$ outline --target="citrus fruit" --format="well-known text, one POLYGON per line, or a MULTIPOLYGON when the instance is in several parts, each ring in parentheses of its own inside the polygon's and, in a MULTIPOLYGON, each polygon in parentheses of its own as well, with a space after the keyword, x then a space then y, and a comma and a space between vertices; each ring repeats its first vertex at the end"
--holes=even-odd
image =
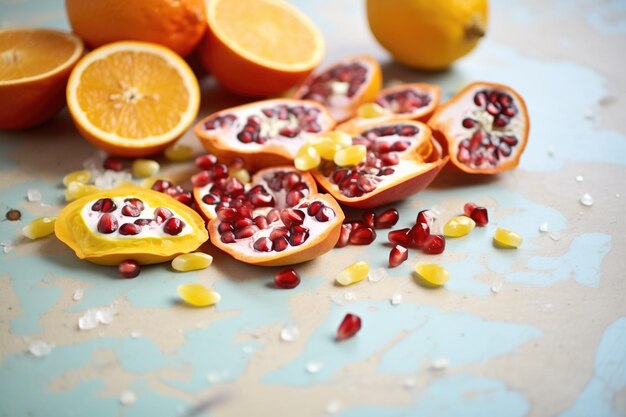
POLYGON ((198 82, 188 65, 179 56, 169 49, 155 44, 130 41, 123 41, 106 45, 94 50, 81 59, 72 72, 67 87, 67 101, 71 115, 78 130, 87 140, 110 153, 127 157, 145 156, 161 151, 181 136, 194 120, 198 111, 200 99, 198 82))
POLYGON ((78 38, 68 33, 47 29, 39 29, 13 28, 15 29, 0 29, 0 129, 12 130, 32 127, 53 117, 65 104, 65 96, 64 91, 70 72, 84 51, 83 42, 78 38))
POLYGON ((206 29, 205 7, 204 0, 101 0, 95 1, 73 0, 66 0, 65 5, 70 24, 74 32, 81 37, 90 48, 95 48, 111 42, 126 40, 133 40, 157 43, 170 48, 180 55, 184 57, 191 53, 202 37, 206 29))
POLYGON ((366 4, 369 26, 376 39, 399 63, 419 69, 438 70, 446 68, 454 61, 470 52, 485 33, 488 11, 488 0, 444 0, 440 1, 420 0, 367 0, 366 4))
POLYGON ((323 59, 325 46, 321 33, 305 15, 293 6, 281 0, 213 0, 208 3, 207 8, 208 31, 199 48, 201 58, 208 71, 226 88, 234 92, 248 96, 261 97, 278 94, 290 88, 305 78, 323 59))

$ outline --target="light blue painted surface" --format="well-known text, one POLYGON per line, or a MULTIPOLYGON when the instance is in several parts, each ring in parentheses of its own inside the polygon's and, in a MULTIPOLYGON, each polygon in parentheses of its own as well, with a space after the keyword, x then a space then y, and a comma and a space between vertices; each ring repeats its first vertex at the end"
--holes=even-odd
MULTIPOLYGON (((444 260, 453 277, 444 289, 426 293, 423 304, 390 305, 384 298, 330 306, 323 289, 332 273, 322 267, 306 276, 301 287, 287 292, 268 289, 272 272, 227 262, 221 273, 236 279, 217 280, 216 287, 224 299, 214 310, 231 315, 203 328, 186 331, 184 344, 174 353, 165 353, 150 338, 103 338, 56 347, 49 357, 38 359, 23 353, 8 355, 0 365, 0 416, 43 415, 144 416, 172 416, 193 408, 194 403, 156 391, 148 379, 155 376, 174 392, 195 394, 223 383, 235 383, 244 375, 252 357, 267 347, 263 340, 241 341, 241 337, 274 325, 298 324, 288 305, 295 297, 313 294, 319 296, 319 311, 328 312, 307 339, 304 350, 291 361, 263 375, 262 382, 273 386, 318 387, 331 382, 344 368, 381 353, 377 371, 380 376, 425 372, 431 360, 443 356, 450 361, 450 372, 436 377, 423 391, 407 393, 413 399, 404 406, 381 406, 375 397, 364 399, 362 406, 342 410, 340 416, 441 416, 526 415, 531 406, 524 393, 510 388, 506 382, 457 371, 457 367, 468 365, 487 370, 492 359, 520 354, 520 349, 545 335, 540 328, 531 324, 490 320, 466 312, 446 312, 429 305, 434 296, 458 295, 487 302, 493 297, 486 274, 493 274, 507 284, 548 289, 560 282, 578 282, 591 292, 602 285, 602 267, 615 241, 611 235, 587 229, 567 245, 561 256, 544 256, 541 249, 549 244, 562 245, 536 230, 546 220, 554 233, 574 226, 559 209, 535 202, 497 182, 428 190, 398 206, 405 227, 415 215, 414 202, 422 208, 437 206, 447 201, 489 200, 497 204, 496 212, 511 212, 494 220, 487 228, 474 230, 471 239, 450 239, 443 258, 418 258, 444 260), (91 364, 95 352, 113 352, 121 370, 132 376, 132 388, 139 400, 131 406, 122 408, 116 396, 103 395, 104 382, 98 379, 81 380, 66 390, 50 391, 49 383, 91 364), (361 334, 337 345, 332 336, 345 311, 355 312, 366 318, 361 334), (492 247, 491 237, 497 225, 524 232, 525 244, 520 250, 503 251, 492 247), (309 361, 321 361, 322 367, 316 375, 305 371, 309 361), (210 384, 205 376, 219 373, 221 380, 210 384), (168 371, 187 375, 183 381, 168 376, 168 371)), ((521 170, 553 176, 566 166, 579 163, 626 164, 626 139, 623 133, 599 128, 596 121, 584 116, 597 108, 597 101, 608 94, 606 79, 596 71, 571 62, 535 60, 510 47, 487 38, 478 49, 446 74, 420 74, 421 79, 442 85, 445 97, 470 80, 483 79, 511 84, 525 97, 532 118, 531 139, 520 165, 521 170)), ((52 242, 46 242, 37 257, 19 257, 15 252, 0 255, 0 278, 8 276, 23 313, 8 323, 12 334, 0 337, 37 337, 42 330, 40 318, 54 309, 62 292, 55 282, 56 277, 68 278, 86 287, 84 299, 65 310, 74 313, 109 305, 123 296, 136 308, 170 309, 179 307, 174 296, 178 284, 197 281, 203 273, 177 274, 158 266, 145 268, 139 280, 117 280, 113 268, 105 268, 78 261, 52 242)), ((597 349, 593 377, 562 416, 616 416, 625 413, 612 406, 617 394, 626 387, 625 320, 619 317, 607 329, 597 349)), ((323 4, 299 1, 298 5, 314 19, 333 42, 328 57, 335 57, 372 50, 383 56, 374 44, 361 42, 353 49, 351 32, 366 39, 370 35, 363 30, 364 9, 346 1, 333 5, 332 17, 323 4), (350 18, 360 19, 361 25, 336 25, 350 18)), ((42 210, 23 200, 28 188, 38 188, 48 204, 62 201, 62 191, 58 184, 62 171, 53 179, 39 177, 8 187, 0 183, 0 208, 17 207, 24 212, 24 223, 0 222, 0 240, 18 240, 20 228, 42 210)), ((23 24, 67 28, 61 0, 0 2, 0 20, 23 24), (33 22, 26 19, 35 10, 42 18, 33 22)), ((553 14, 536 15, 522 2, 493 2, 495 12, 511 7, 517 23, 529 24, 576 16, 584 1, 559 1, 553 14)), ((589 12, 585 19, 597 32, 609 36, 626 32, 626 20, 619 18, 625 3, 611 0, 589 12)), ((5 173, 21 167, 14 156, 20 145, 22 133, 1 133, 0 170, 5 173)), ((375 244, 363 250, 374 267, 386 265, 388 253, 383 232, 375 244)), ((409 262, 389 271, 388 280, 412 280, 409 262)), ((414 78, 410 73, 390 66, 387 71, 414 78)), ((593 215, 592 208, 580 207, 584 217, 593 215)), ((0 322, 8 320, 1 309, 0 322)))

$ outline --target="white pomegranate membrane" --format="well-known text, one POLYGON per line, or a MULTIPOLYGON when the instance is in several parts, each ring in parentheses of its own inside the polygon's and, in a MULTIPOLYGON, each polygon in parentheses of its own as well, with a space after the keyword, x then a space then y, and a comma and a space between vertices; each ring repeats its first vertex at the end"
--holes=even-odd
POLYGON ((89 230, 94 234, 104 238, 126 239, 163 238, 174 236, 183 236, 193 233, 192 228, 184 223, 181 216, 171 209, 163 207, 155 207, 148 203, 131 195, 97 199, 87 203, 81 211, 81 216, 89 230))
POLYGON ((215 212, 219 222, 217 227, 222 243, 234 245, 236 249, 242 252, 282 252, 303 244, 311 237, 323 233, 327 228, 325 223, 335 218, 336 214, 332 208, 328 207, 322 199, 308 200, 311 191, 298 172, 287 170, 271 170, 262 175, 260 182, 253 186, 245 186, 233 178, 201 187, 201 204, 205 204, 204 211, 215 212))
POLYGON ((397 182, 398 177, 414 174, 427 170, 432 164, 426 163, 419 164, 412 158, 404 158, 403 155, 414 152, 416 147, 423 143, 423 136, 417 126, 400 122, 372 128, 365 131, 352 139, 354 145, 365 145, 367 149, 366 160, 354 166, 344 167, 337 166, 331 161, 323 161, 318 170, 338 187, 342 195, 350 198, 355 197, 360 197, 385 185, 397 182))
POLYGON ((223 112, 205 121, 202 125, 203 130, 224 139, 234 148, 251 152, 265 148, 269 145, 276 145, 285 148, 292 156, 296 154, 301 145, 311 136, 327 131, 334 122, 316 105, 304 102, 296 104, 292 101, 268 100, 253 106, 244 106, 231 112, 223 112))
POLYGON ((518 101, 514 95, 506 91, 489 86, 478 86, 469 90, 458 102, 444 110, 439 117, 442 120, 453 120, 449 127, 448 136, 454 140, 454 144, 450 148, 450 153, 456 153, 456 157, 459 162, 473 169, 491 169, 515 157, 514 148, 519 145, 528 123, 524 112, 520 110, 518 101))

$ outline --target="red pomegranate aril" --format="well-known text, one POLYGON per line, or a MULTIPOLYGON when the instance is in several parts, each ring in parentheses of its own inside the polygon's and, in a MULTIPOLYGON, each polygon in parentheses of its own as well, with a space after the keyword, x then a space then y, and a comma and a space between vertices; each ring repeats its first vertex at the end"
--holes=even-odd
POLYGON ((477 205, 471 202, 469 202, 464 205, 464 215, 468 217, 471 217, 472 213, 477 206, 477 205))
POLYGON ((195 159, 195 163, 198 168, 202 170, 207 170, 213 167, 217 162, 217 157, 214 155, 210 154, 206 154, 198 157, 195 159))
POLYGON ((280 218, 287 227, 289 227, 294 224, 303 224, 305 217, 304 211, 297 209, 286 208, 280 212, 280 218))
POLYGON ((258 239, 253 243, 253 247, 256 251, 263 252, 268 252, 272 251, 273 247, 273 243, 269 238, 265 237, 262 237, 258 239))
POLYGON ((399 218, 399 214, 397 210, 393 208, 390 208, 375 216, 374 226, 375 229, 385 229, 390 228, 398 222, 399 218))
POLYGON ((475 127, 477 122, 476 121, 476 120, 469 118, 465 118, 462 122, 462 126, 469 129, 475 127))
POLYGON ((429 228, 432 227, 435 218, 434 213, 430 210, 426 209, 428 210, 423 210, 419 212, 416 218, 416 223, 426 223, 426 224, 429 228))
POLYGON ((442 235, 438 235, 430 235, 426 240, 422 249, 424 253, 429 254, 440 254, 444 251, 445 247, 445 237, 442 235))
POLYGON ((406 247, 412 247, 412 240, 409 234, 410 228, 404 228, 402 229, 393 230, 388 233, 388 238, 389 242, 395 245, 400 245, 406 247))
POLYGON ((269 236, 272 241, 282 237, 288 237, 289 233, 289 229, 285 227, 277 227, 279 228, 275 228, 271 231, 269 236))
POLYGON ((286 190, 291 190, 293 186, 301 181, 301 176, 294 172, 287 172, 282 178, 282 187, 286 190))
POLYGON ((373 228, 367 227, 362 227, 364 228, 352 229, 349 238, 349 243, 356 245, 368 245, 372 243, 376 238, 376 233, 373 228))
POLYGON ((367 211, 362 214, 363 223, 368 227, 373 228, 375 228, 374 227, 376 220, 376 214, 372 211, 367 211))
POLYGON ((141 210, 138 208, 134 206, 126 204, 123 208, 122 207, 121 214, 128 217, 137 217, 141 214, 141 210))
POLYGON ((292 190, 287 193, 286 197, 286 201, 287 205, 292 207, 297 205, 304 197, 304 194, 300 191, 296 190, 292 190))
POLYGON ((186 191, 184 189, 182 186, 178 185, 172 185, 172 186, 167 189, 166 189, 164 193, 170 196, 174 197, 186 191))
POLYGON ((259 216, 254 217, 253 221, 258 228, 262 230, 263 229, 265 229, 269 227, 269 223, 267 218, 266 217, 262 215, 257 215, 259 216))
POLYGON ((285 250, 289 245, 289 243, 286 237, 278 237, 277 239, 273 240, 273 250, 277 252, 281 252, 285 250))
POLYGON ((390 166, 397 165, 399 162, 399 158, 398 154, 394 152, 391 152, 386 154, 380 155, 380 159, 382 163, 383 166, 390 166))
POLYGON ((106 234, 110 234, 114 232, 118 229, 118 222, 116 218, 112 214, 106 213, 100 217, 97 226, 97 230, 101 233, 106 234))
POLYGON ((410 142, 402 140, 403 141, 397 141, 393 143, 392 147, 392 151, 401 152, 406 150, 410 146, 410 142))
POLYGON ((240 239, 252 237, 255 233, 259 231, 259 228, 255 225, 251 225, 235 231, 235 237, 236 239, 240 239))
POLYGON ((115 211, 117 207, 111 198, 103 198, 98 200, 91 206, 91 210, 104 213, 109 213, 115 211))
POLYGON ((162 179, 157 179, 154 183, 151 188, 156 191, 161 192, 163 192, 169 188, 173 185, 170 181, 162 179))
POLYGON ((349 242, 349 238, 351 233, 352 227, 350 224, 343 223, 341 227, 340 235, 335 247, 339 248, 347 246, 349 242))
POLYGON ((235 242, 235 236, 233 231, 232 230, 228 230, 221 234, 220 239, 223 243, 231 243, 235 242))
POLYGON ((110 170, 118 172, 123 170, 123 161, 120 159, 115 157, 109 156, 103 162, 103 168, 106 170, 110 170))
POLYGON ((324 205, 321 201, 316 200, 309 204, 307 208, 307 214, 310 216, 315 216, 317 213, 324 205))
POLYGON ((430 230, 429 226, 425 223, 417 223, 410 229, 409 234, 410 239, 412 244, 411 247, 420 248, 424 246, 426 240, 430 235, 430 230))
POLYGON ((169 217, 163 225, 163 231, 168 234, 173 235, 177 235, 181 233, 185 226, 184 222, 178 218, 174 217, 169 217))
POLYGON ((134 224, 141 226, 146 226, 154 224, 156 222, 152 219, 141 218, 134 221, 134 224))
POLYGON ((348 339, 354 336, 358 332, 359 332, 362 326, 362 322, 360 317, 354 314, 348 313, 344 318, 339 326, 337 330, 336 339, 340 341, 348 339))
POLYGON ((184 192, 179 194, 174 197, 176 200, 186 205, 190 206, 193 202, 193 196, 191 192, 187 191, 184 192))
POLYGON ((137 198, 128 198, 123 201, 128 205, 130 205, 139 209, 140 210, 144 210, 145 207, 143 201, 137 198))
POLYGON ((118 266, 118 271, 119 275, 123 277, 128 279, 137 277, 140 273, 141 269, 139 264, 136 260, 128 259, 121 262, 118 266))
POLYGON ((254 221, 252 219, 246 218, 242 218, 236 220, 233 225, 235 229, 240 229, 250 225, 254 224, 254 221))
POLYGON ((335 214, 334 210, 331 207, 325 206, 319 210, 315 216, 316 220, 320 222, 326 222, 334 218, 335 214))
POLYGON ((272 223, 276 221, 280 220, 280 210, 276 209, 271 209, 267 214, 266 216, 268 220, 269 223, 272 223))
POLYGON ((159 224, 162 223, 173 215, 172 211, 164 207, 158 207, 155 211, 155 219, 159 224))
POLYGON ((393 268, 399 265, 408 259, 408 249, 401 245, 395 245, 390 252, 389 257, 389 267, 393 268))
POLYGON ((296 287, 301 283, 301 279, 298 273, 292 268, 286 268, 276 272, 274 279, 274 284, 276 288, 285 289, 292 289, 296 287))
POLYGON ((227 207, 223 207, 218 210, 216 214, 220 221, 227 222, 233 222, 241 217, 238 210, 235 208, 227 207))
POLYGON ((294 225, 289 228, 289 232, 290 234, 299 233, 308 233, 309 231, 310 230, 306 227, 301 225, 294 225))
POLYGON ((221 235, 222 234, 227 231, 232 231, 233 229, 233 224, 229 222, 220 222, 218 226, 218 231, 221 235))
POLYGON ((256 207, 273 207, 275 204, 274 197, 270 194, 258 192, 249 196, 249 201, 256 207))
POLYGON ((205 170, 193 175, 191 178, 191 181, 194 187, 202 187, 212 182, 213 178, 211 177, 210 172, 205 170))
POLYGON ((217 203, 219 200, 220 199, 216 196, 212 194, 208 194, 202 197, 202 201, 206 204, 212 205, 217 203))
POLYGON ((141 226, 138 225, 133 223, 123 223, 119 228, 119 233, 122 235, 136 235, 140 233, 141 231, 141 226))
POLYGON ((475 221, 476 225, 477 226, 482 227, 488 224, 488 212, 486 208, 484 207, 476 207, 471 213, 470 218, 475 221))
POLYGON ((290 234, 289 240, 289 244, 293 246, 298 246, 302 244, 307 240, 309 236, 309 232, 301 232, 299 233, 294 233, 290 234))

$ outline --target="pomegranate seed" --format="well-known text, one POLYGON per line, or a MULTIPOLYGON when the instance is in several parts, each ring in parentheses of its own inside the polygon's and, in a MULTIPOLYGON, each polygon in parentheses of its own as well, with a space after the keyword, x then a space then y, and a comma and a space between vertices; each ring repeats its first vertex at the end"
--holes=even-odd
POLYGON ((101 233, 106 234, 110 234, 114 232, 118 229, 118 222, 116 218, 111 214, 105 212, 100 218, 97 225, 97 230, 101 233))
POLYGON ((274 279, 274 284, 276 288, 285 289, 291 289, 296 287, 300 284, 301 280, 299 274, 292 268, 287 268, 276 272, 274 279))
POLYGON ((141 210, 144 210, 144 204, 141 199, 135 198, 128 198, 123 201, 128 205, 132 205, 130 206, 136 207, 141 210))
POLYGON ((99 212, 108 213, 115 211, 117 207, 111 198, 103 198, 98 200, 92 205, 91 210, 99 212))
POLYGON ((258 192, 249 196, 249 201, 256 207, 273 207, 275 204, 274 197, 270 194, 258 192))
POLYGON ((176 196, 175 195, 175 199, 184 204, 190 206, 193 202, 193 196, 191 192, 187 191, 186 191, 182 193, 181 193, 176 196))
POLYGON ((431 228, 435 218, 434 213, 430 210, 423 210, 418 213, 416 220, 416 223, 425 223, 430 229, 430 226, 431 228))
POLYGON ((146 226, 155 223, 155 221, 151 219, 141 218, 143 219, 138 219, 134 221, 134 224, 141 226, 146 226))
POLYGON ((476 124, 476 120, 469 118, 465 118, 462 122, 462 126, 469 129, 469 128, 473 128, 476 124))
POLYGON ((476 204, 472 203, 473 202, 469 202, 464 205, 464 212, 465 216, 470 217, 475 208, 477 207, 476 204))
POLYGON ((292 234, 289 238, 289 243, 293 246, 298 246, 302 244, 307 240, 309 236, 309 232, 299 232, 301 233, 296 233, 292 234))
POLYGON ((280 218, 287 227, 289 227, 294 224, 303 224, 305 217, 304 211, 297 209, 292 209, 288 208, 280 211, 280 218))
POLYGON ((362 216, 363 222, 367 227, 374 228, 374 227, 376 220, 376 214, 372 211, 365 211, 362 216))
POLYGON ((227 222, 232 222, 240 218, 241 217, 238 210, 235 208, 229 207, 225 207, 220 209, 216 213, 219 220, 227 222))
POLYGON ((331 207, 325 206, 319 210, 315 216, 316 220, 320 222, 325 222, 330 220, 334 218, 336 213, 334 211, 331 207))
POLYGON ((164 207, 159 207, 154 211, 155 216, 155 220, 160 224, 162 223, 173 215, 172 211, 164 207))
POLYGON ((377 215, 375 219, 374 226, 375 229, 385 229, 390 228, 396 224, 399 219, 399 214, 397 210, 393 208, 390 208, 377 215))
POLYGON ((411 247, 417 248, 421 248, 424 244, 426 239, 430 234, 430 229, 426 223, 417 223, 410 229, 408 234, 410 238, 412 243, 411 247))
POLYGON ((168 234, 172 235, 176 235, 180 234, 185 226, 184 222, 178 218, 174 217, 169 217, 165 222, 163 226, 163 231, 168 234))
POLYGON ((207 170, 213 167, 217 162, 217 157, 214 155, 210 154, 206 154, 198 157, 195 159, 195 163, 198 168, 202 170, 207 170))
POLYGON ((349 239, 349 243, 357 245, 369 245, 374 241, 376 237, 376 233, 373 228, 365 227, 363 228, 353 229, 350 234, 349 239))
POLYGON ((471 213, 470 218, 475 221, 476 225, 477 226, 482 227, 488 224, 488 212, 486 208, 484 207, 476 207, 471 213))
POLYGON ((269 238, 265 237, 261 237, 254 242, 253 246, 256 251, 263 252, 268 252, 272 251, 273 247, 273 243, 269 238))
POLYGON ((253 224, 254 223, 252 219, 244 218, 243 218, 236 220, 234 223, 234 228, 236 229, 240 229, 253 224))
POLYGON ((338 241, 335 245, 335 247, 339 248, 347 246, 349 242, 350 232, 351 234, 352 226, 349 224, 345 224, 345 223, 341 225, 341 229, 338 241))
POLYGON ((412 239, 409 234, 410 228, 402 228, 404 229, 393 230, 388 233, 388 239, 392 244, 396 245, 400 245, 406 247, 412 247, 412 239))
POLYGON ((289 230, 285 227, 280 227, 273 229, 270 233, 270 239, 273 241, 281 237, 288 237, 289 233, 289 230))
POLYGON ((288 241, 286 237, 280 237, 273 241, 273 249, 278 252, 281 252, 286 249, 289 245, 288 241))
POLYGON ((119 231, 120 235, 136 235, 140 233, 141 231, 141 226, 138 225, 133 223, 125 223, 120 226, 119 231))
POLYGON ((115 157, 109 156, 104 160, 103 164, 103 168, 107 170, 110 170, 118 172, 123 170, 123 163, 121 159, 115 157))
POLYGON ((170 181, 162 179, 157 179, 154 183, 151 188, 156 191, 161 192, 163 192, 169 188, 173 185, 170 181))
POLYGON ((206 195, 202 197, 202 202, 209 205, 212 205, 217 203, 219 199, 218 198, 218 197, 212 194, 206 194, 206 195))
POLYGON ((324 205, 321 201, 313 201, 307 208, 307 214, 311 216, 315 216, 317 213, 324 205))
POLYGON ((289 191, 286 196, 286 201, 287 205, 292 207, 296 205, 304 198, 304 194, 300 191, 296 190, 292 191, 289 191))
POLYGON ((253 221, 258 228, 260 229, 264 229, 268 228, 269 224, 268 220, 265 216, 259 215, 255 217, 254 217, 253 221))
POLYGON ((140 273, 141 269, 139 264, 137 261, 130 259, 121 262, 118 266, 118 272, 122 277, 127 278, 133 278, 137 277, 140 273))
POLYGON ((233 230, 233 226, 232 223, 228 222, 222 222, 218 224, 218 232, 221 234, 227 231, 229 231, 233 230))
POLYGON ((273 209, 269 211, 266 216, 268 220, 269 223, 272 223, 276 221, 280 220, 280 211, 277 209, 273 209))
POLYGON ((223 243, 231 243, 235 242, 235 236, 233 231, 229 230, 221 234, 220 239, 223 243))
POLYGON ((121 213, 123 215, 129 217, 137 217, 141 214, 141 210, 135 206, 127 204, 122 208, 121 213))
POLYGON ((252 226, 247 226, 243 228, 236 231, 235 232, 235 237, 236 239, 240 239, 252 237, 255 233, 259 231, 259 228, 255 225, 250 225, 252 226))
POLYGON ((422 249, 424 253, 429 254, 440 254, 444 251, 445 247, 445 239, 443 235, 438 235, 434 234, 436 235, 431 235, 427 237, 425 241, 422 249))
POLYGON ((354 336, 361 328, 362 324, 361 319, 359 316, 349 313, 344 317, 341 323, 337 330, 336 339, 339 341, 348 339, 354 336))
POLYGON ((213 178, 211 177, 210 172, 205 170, 200 172, 196 174, 191 177, 191 181, 194 187, 202 187, 212 182, 213 178))
POLYGON ((395 245, 390 252, 389 257, 389 267, 393 268, 399 265, 408 259, 408 250, 406 247, 399 245, 395 245))

